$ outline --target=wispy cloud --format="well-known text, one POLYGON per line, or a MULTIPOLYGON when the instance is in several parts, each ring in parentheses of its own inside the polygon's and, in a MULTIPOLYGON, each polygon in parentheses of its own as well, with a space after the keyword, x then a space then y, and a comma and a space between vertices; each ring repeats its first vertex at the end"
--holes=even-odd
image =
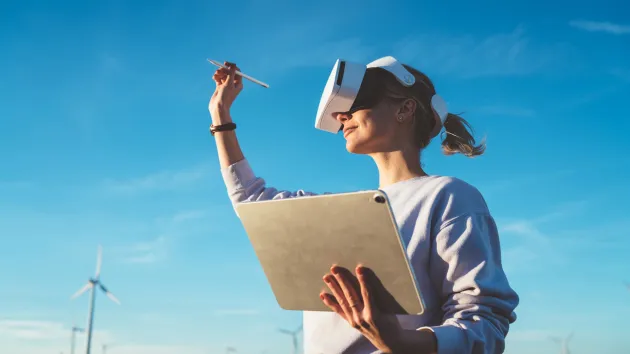
POLYGON ((0 335, 21 339, 35 340, 48 339, 55 339, 61 337, 62 335, 66 335, 66 330, 63 324, 57 322, 26 320, 8 320, 0 320, 0 335))
POLYGON ((317 18, 298 22, 286 23, 266 31, 249 44, 250 51, 258 53, 256 61, 251 63, 252 71, 265 75, 270 74, 276 75, 285 73, 295 69, 313 67, 330 67, 341 56, 347 60, 362 62, 372 59, 376 51, 375 47, 356 37, 342 37, 328 24, 326 19, 317 18), (277 63, 281 63, 281 72, 277 63))
MULTIPOLYGON (((619 251, 630 248, 625 242, 630 235, 630 221, 623 219, 618 220, 606 220, 598 224, 594 224, 587 228, 578 228, 566 229, 559 233, 556 238, 558 242, 564 243, 566 248, 576 249, 591 253, 596 251, 611 250, 619 251)), ((613 261, 615 257, 611 256, 610 261, 613 261)))
POLYGON ((180 223, 188 221, 200 219, 208 215, 208 210, 186 210, 177 213, 172 217, 172 221, 175 223, 180 223))
POLYGON ((161 235, 149 241, 138 242, 131 245, 124 251, 122 252, 124 261, 127 263, 146 264, 154 263, 162 261, 167 258, 169 249, 169 240, 166 235, 161 235))
MULTIPOLYGON (((55 352, 65 352, 69 344, 70 328, 59 322, 34 320, 0 319, 0 341, 2 345, 3 352, 11 353, 40 354, 55 352)), ((118 353, 125 354, 178 354, 182 353, 201 354, 207 354, 207 349, 200 346, 173 345, 116 344, 116 340, 109 331, 94 330, 92 348, 100 348, 103 343, 114 344, 112 348, 118 353)), ((77 344, 80 348, 83 341, 84 334, 77 333, 77 344)))
POLYGON ((549 183, 551 181, 561 180, 572 177, 576 172, 573 170, 563 170, 561 169, 556 171, 534 172, 526 171, 528 172, 521 173, 514 171, 511 172, 512 175, 506 178, 493 180, 489 182, 485 181, 480 182, 480 188, 486 196, 490 197, 500 193, 503 195, 507 191, 511 190, 512 191, 531 186, 542 181, 549 183))
POLYGON ((523 237, 530 242, 540 245, 544 246, 548 246, 550 242, 549 238, 544 234, 540 230, 535 221, 531 220, 517 220, 507 224, 500 228, 502 233, 505 232, 518 235, 523 237))
POLYGON ((249 51, 259 53, 254 60, 244 58, 251 70, 264 76, 268 73, 276 75, 293 69, 309 67, 330 67, 339 56, 347 60, 367 63, 382 55, 391 54, 406 62, 432 74, 436 73, 466 78, 489 76, 503 76, 528 75, 546 70, 556 73, 558 68, 568 69, 568 63, 576 63, 576 58, 572 55, 574 49, 569 43, 547 43, 536 41, 529 37, 524 26, 517 26, 513 31, 482 37, 467 34, 457 35, 442 33, 415 33, 389 44, 378 46, 355 37, 343 37, 323 20, 319 19, 285 24, 279 28, 266 30, 248 44, 249 51), (278 62, 282 62, 282 72, 278 72, 278 62))
MULTIPOLYGON (((31 342, 38 341, 51 341, 68 338, 70 331, 70 327, 59 322, 40 320, 6 319, 0 319, 0 338, 4 338, 16 340, 23 340, 31 342)), ((95 340, 105 340, 112 337, 107 331, 96 331, 93 333, 95 340)))
POLYGON ((209 349, 198 346, 180 345, 144 345, 140 344, 138 345, 120 345, 115 347, 115 352, 119 354, 179 354, 183 353, 192 354, 207 354, 209 349))
POLYGON ((527 75, 540 72, 544 70, 552 70, 566 64, 565 60, 573 50, 567 43, 547 43, 537 42, 528 37, 524 26, 518 26, 514 31, 507 33, 500 33, 485 37, 476 37, 472 35, 447 35, 432 33, 417 35, 403 40, 396 44, 394 48, 395 55, 410 61, 419 68, 426 70, 429 74, 434 73, 469 78, 488 76, 514 76, 527 75))
POLYGON ((124 243, 115 247, 113 252, 118 260, 123 263, 140 264, 153 264, 165 261, 172 255, 173 248, 177 246, 179 238, 183 236, 188 232, 195 232, 200 226, 192 221, 200 220, 209 215, 210 211, 206 209, 191 209, 180 211, 170 215, 160 217, 148 222, 147 228, 154 234, 147 234, 143 240, 124 243), (153 237, 150 235, 158 235, 153 237))
POLYGON ((219 310, 215 310, 214 314, 220 316, 253 316, 258 315, 262 312, 261 311, 256 309, 223 309, 219 310))
POLYGON ((503 239, 507 239, 506 245, 503 252, 503 258, 505 266, 508 271, 524 270, 529 270, 533 266, 542 264, 540 261, 544 259, 550 262, 561 263, 565 261, 565 256, 557 245, 554 237, 550 235, 544 230, 544 225, 564 218, 582 213, 586 208, 588 204, 584 201, 578 201, 574 202, 570 202, 559 205, 549 212, 534 218, 528 219, 516 219, 499 222, 499 230, 503 239))
POLYGON ((602 22, 582 20, 574 20, 569 22, 570 26, 578 29, 590 32, 602 32, 615 35, 621 35, 630 34, 630 25, 625 25, 608 22, 602 22))
POLYGON ((578 201, 573 201, 562 203, 556 206, 553 210, 534 219, 533 218, 533 223, 537 224, 541 224, 556 221, 556 220, 572 216, 577 215, 583 212, 588 208, 589 202, 582 200, 576 200, 578 201))
POLYGON ((133 194, 147 192, 172 190, 189 186, 194 184, 206 178, 209 174, 211 170, 209 166, 201 165, 189 169, 177 171, 163 171, 136 178, 125 180, 109 180, 105 181, 105 188, 107 192, 121 194, 133 194))

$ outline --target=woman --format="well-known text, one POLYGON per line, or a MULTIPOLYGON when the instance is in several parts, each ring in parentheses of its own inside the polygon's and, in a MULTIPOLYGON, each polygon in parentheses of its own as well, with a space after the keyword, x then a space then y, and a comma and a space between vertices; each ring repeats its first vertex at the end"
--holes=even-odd
MULTIPOLYGON (((459 353, 501 353, 510 324, 517 320, 514 310, 520 300, 511 288, 502 268, 499 239, 496 225, 481 194, 472 186, 456 178, 429 175, 421 168, 420 153, 443 128, 442 148, 446 155, 460 153, 472 158, 484 152, 484 144, 476 145, 466 120, 449 113, 443 123, 432 107, 432 100, 435 90, 429 78, 405 64, 406 69, 416 77, 412 86, 401 85, 393 75, 380 68, 368 68, 356 101, 362 101, 361 107, 334 114, 343 127, 347 151, 372 156, 379 170, 379 188, 387 194, 421 290, 425 297, 426 311, 421 315, 395 316, 380 313, 371 291, 376 275, 360 266, 355 269, 360 287, 352 286, 350 271, 332 265, 330 273, 322 275, 331 292, 321 294, 322 300, 333 312, 304 312, 304 353, 459 353)), ((298 197, 314 193, 281 191, 265 185, 265 181, 255 176, 239 146, 229 109, 243 86, 241 76, 235 75, 236 65, 226 62, 227 69, 218 69, 213 77, 217 86, 208 106, 212 119, 211 130, 216 141, 222 173, 232 202, 298 197)))

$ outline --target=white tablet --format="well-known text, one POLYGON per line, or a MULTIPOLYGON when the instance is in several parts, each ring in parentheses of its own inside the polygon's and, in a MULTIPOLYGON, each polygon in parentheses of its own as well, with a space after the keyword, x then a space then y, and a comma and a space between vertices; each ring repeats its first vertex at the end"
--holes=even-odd
POLYGON ((284 199, 238 203, 235 208, 238 214, 280 307, 287 310, 316 311, 331 311, 319 297, 321 290, 330 291, 322 279, 334 263, 354 273, 357 265, 362 264, 375 272, 382 284, 383 293, 377 294, 382 311, 393 314, 423 314, 424 303, 389 204, 386 194, 379 190, 348 193, 311 196, 284 199))

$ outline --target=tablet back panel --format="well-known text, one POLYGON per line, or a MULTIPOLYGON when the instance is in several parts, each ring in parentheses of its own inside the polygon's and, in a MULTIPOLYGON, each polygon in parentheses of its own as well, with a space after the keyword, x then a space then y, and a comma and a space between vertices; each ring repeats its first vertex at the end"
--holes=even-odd
POLYGON ((354 273, 357 264, 361 264, 373 270, 383 284, 374 290, 384 312, 395 314, 421 314, 424 310, 424 305, 386 196, 382 191, 364 191, 358 192, 241 203, 237 204, 236 211, 239 216, 279 305, 284 309, 308 311, 330 311, 318 296, 322 290, 329 291, 322 278, 334 263, 347 269, 354 273))

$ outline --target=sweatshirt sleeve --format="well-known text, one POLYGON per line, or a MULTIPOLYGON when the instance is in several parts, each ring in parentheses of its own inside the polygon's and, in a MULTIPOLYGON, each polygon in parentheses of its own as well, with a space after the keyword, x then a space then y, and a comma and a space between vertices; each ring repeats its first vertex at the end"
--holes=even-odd
POLYGON ((240 202, 255 201, 290 198, 294 197, 311 196, 316 195, 316 193, 308 192, 302 190, 294 191, 283 191, 266 185, 265 180, 256 176, 247 160, 243 159, 221 170, 223 179, 226 186, 229 198, 234 206, 240 202))
POLYGON ((443 317, 441 325, 423 328, 431 330, 437 338, 438 354, 496 354, 503 353, 505 349, 505 340, 511 323, 516 320, 515 309, 519 301, 518 296, 510 286, 502 267, 498 230, 494 220, 487 210, 485 202, 477 190, 466 188, 469 193, 459 193, 458 197, 449 196, 440 215, 441 222, 436 225, 431 253, 430 270, 431 278, 436 289, 441 294, 443 317))

